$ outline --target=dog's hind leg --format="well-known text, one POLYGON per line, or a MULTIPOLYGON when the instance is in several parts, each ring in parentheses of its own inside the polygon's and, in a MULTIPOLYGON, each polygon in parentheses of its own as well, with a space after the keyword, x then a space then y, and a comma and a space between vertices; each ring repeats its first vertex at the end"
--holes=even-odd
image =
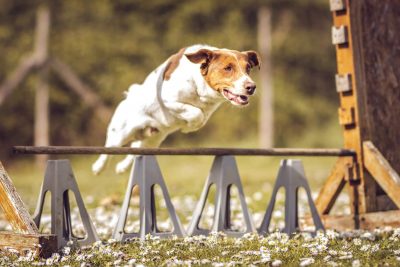
MULTIPOLYGON (((127 171, 131 166, 135 158, 135 155, 130 155, 132 154, 128 155, 121 161, 116 165, 116 173, 121 174, 127 171)), ((130 147, 135 148, 143 147, 142 146, 142 141, 135 141, 131 143, 130 147)))

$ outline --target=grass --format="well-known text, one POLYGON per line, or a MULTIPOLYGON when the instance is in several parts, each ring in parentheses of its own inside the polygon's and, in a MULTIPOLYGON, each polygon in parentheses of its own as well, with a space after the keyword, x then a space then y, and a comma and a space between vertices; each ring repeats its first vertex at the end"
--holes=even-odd
POLYGON ((0 264, 5 265, 12 263, 19 266, 48 265, 57 266, 203 266, 302 266, 394 266, 399 265, 400 243, 399 236, 400 232, 396 230, 380 231, 371 232, 355 232, 344 234, 328 231, 324 234, 320 233, 313 238, 308 234, 298 234, 290 238, 286 234, 273 233, 265 237, 249 234, 242 238, 232 239, 220 233, 213 234, 208 237, 200 236, 177 239, 161 240, 157 238, 148 237, 147 241, 132 240, 127 243, 118 243, 112 240, 105 242, 98 242, 90 247, 76 250, 66 246, 60 254, 54 254, 50 259, 34 260, 30 255, 22 257, 12 252, 2 252, 0 259, 0 264))

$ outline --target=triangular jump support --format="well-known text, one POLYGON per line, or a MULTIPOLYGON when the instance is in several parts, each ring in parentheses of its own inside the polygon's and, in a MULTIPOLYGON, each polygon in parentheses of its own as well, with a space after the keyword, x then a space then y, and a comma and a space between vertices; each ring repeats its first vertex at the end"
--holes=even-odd
POLYGON ((113 238, 119 241, 123 241, 130 238, 139 238, 144 239, 149 234, 154 236, 167 237, 174 236, 183 237, 185 234, 169 196, 168 191, 155 156, 137 156, 131 172, 124 200, 120 213, 116 227, 113 234, 113 238), (173 224, 173 231, 165 232, 160 231, 157 227, 154 185, 160 186, 170 218, 173 224), (140 198, 140 230, 136 233, 129 233, 125 232, 125 227, 128 215, 128 211, 132 192, 135 186, 139 186, 140 198))
POLYGON ((70 240, 80 245, 89 245, 99 240, 97 233, 86 209, 71 167, 69 160, 48 160, 45 175, 35 212, 33 217, 36 224, 39 227, 42 214, 45 197, 47 192, 51 192, 51 233, 57 235, 58 248, 65 246, 70 240), (70 209, 69 194, 68 196, 69 191, 74 194, 84 228, 86 232, 86 237, 82 238, 77 237, 73 234, 70 209))
POLYGON ((287 159, 281 161, 280 167, 271 198, 266 213, 259 229, 259 234, 265 234, 269 232, 268 229, 270 225, 272 215, 276 200, 278 190, 282 187, 285 189, 285 225, 284 232, 290 235, 296 232, 298 232, 299 228, 298 205, 298 189, 302 187, 305 189, 307 196, 312 218, 315 226, 316 230, 324 230, 324 227, 318 213, 311 195, 311 191, 306 178, 305 175, 303 166, 300 160, 285 160, 287 159))
POLYGON ((235 159, 233 156, 216 156, 211 169, 199 201, 194 212, 188 232, 189 235, 207 235, 211 232, 223 232, 230 236, 241 236, 246 233, 255 232, 256 230, 245 201, 244 193, 235 159), (235 231, 231 229, 230 206, 230 192, 232 184, 237 187, 246 229, 242 232, 235 231), (211 229, 203 229, 199 227, 199 225, 208 196, 210 188, 213 184, 216 186, 215 207, 214 220, 211 229))

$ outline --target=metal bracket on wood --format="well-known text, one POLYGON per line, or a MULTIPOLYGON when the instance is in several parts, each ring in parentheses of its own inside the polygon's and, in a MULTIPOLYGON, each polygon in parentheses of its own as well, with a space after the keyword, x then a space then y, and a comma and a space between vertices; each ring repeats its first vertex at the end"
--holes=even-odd
POLYGON ((41 219, 45 197, 47 192, 51 192, 51 233, 57 235, 57 244, 58 248, 65 246, 70 240, 80 245, 89 245, 99 240, 97 233, 86 209, 84 205, 83 200, 78 188, 69 160, 48 160, 44 179, 35 212, 33 216, 35 224, 39 227, 41 219), (74 194, 79 211, 86 234, 86 236, 82 238, 75 236, 73 232, 71 217, 69 197, 69 191, 74 194))
POLYGON ((330 2, 330 10, 333 11, 339 11, 347 9, 346 8, 346 4, 345 6, 344 0, 332 0, 328 1, 330 2))
POLYGON ((360 176, 360 168, 359 164, 354 161, 353 162, 346 165, 345 176, 345 180, 349 182, 350 185, 355 186, 359 185, 361 181, 360 176))
POLYGON ((210 173, 208 177, 199 202, 196 207, 188 232, 189 235, 206 235, 212 232, 223 232, 230 236, 241 236, 246 233, 253 232, 257 232, 247 207, 243 190, 234 156, 217 156, 214 160, 210 173), (231 229, 231 221, 230 202, 232 185, 236 186, 238 190, 244 221, 246 226, 244 232, 235 231, 231 229), (214 220, 211 229, 201 229, 199 226, 200 220, 206 203, 210 188, 214 183, 216 187, 214 220))
POLYGON ((267 210, 259 230, 260 235, 268 233, 273 211, 275 205, 277 193, 281 187, 285 188, 285 225, 284 232, 290 235, 298 231, 299 230, 298 213, 298 189, 302 187, 306 192, 311 213, 316 230, 324 230, 323 225, 311 196, 311 191, 305 176, 302 164, 300 160, 282 160, 278 175, 267 210))
POLYGON ((336 89, 338 93, 343 92, 348 92, 352 90, 351 75, 349 74, 337 74, 335 75, 336 89))
POLYGON ((338 27, 333 26, 332 29, 332 44, 336 45, 348 43, 348 34, 347 27, 343 25, 342 25, 338 27))
POLYGON ((354 127, 355 125, 355 110, 353 107, 349 108, 340 107, 338 110, 339 122, 340 125, 347 127, 354 127))
POLYGON ((169 196, 168 191, 157 162, 155 156, 137 156, 130 176, 127 189, 116 227, 113 234, 113 238, 120 241, 123 241, 129 238, 138 238, 145 239, 146 235, 150 234, 154 236, 166 237, 173 236, 183 237, 185 234, 169 196), (159 185, 162 191, 166 206, 173 224, 173 230, 169 232, 162 232, 157 228, 155 199, 154 188, 155 185, 159 185), (132 191, 135 186, 139 186, 140 200, 140 229, 138 233, 126 233, 125 228, 132 191))

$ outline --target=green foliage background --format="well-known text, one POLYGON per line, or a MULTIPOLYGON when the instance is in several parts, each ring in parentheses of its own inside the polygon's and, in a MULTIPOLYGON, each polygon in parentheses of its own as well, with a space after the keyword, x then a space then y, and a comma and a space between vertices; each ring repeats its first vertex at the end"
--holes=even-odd
MULTIPOLYGON (((109 1, 54 0, 47 3, 52 9, 52 24, 50 42, 51 54, 66 62, 86 83, 96 90, 106 104, 114 109, 131 83, 143 81, 147 74, 163 61, 182 47, 197 43, 202 43, 239 50, 257 50, 257 12, 261 5, 269 5, 273 13, 273 76, 275 100, 275 146, 308 146, 313 147, 341 145, 341 135, 337 120, 338 99, 334 87, 335 59, 334 48, 330 43, 331 16, 327 0, 258 1, 254 0, 240 1, 236 0, 196 0, 190 1, 168 0, 119 0, 109 1)), ((51 145, 103 145, 107 124, 97 120, 92 111, 53 74, 50 79, 51 93, 51 145)), ((247 109, 238 109, 226 104, 214 115, 209 123, 201 131, 188 135, 176 134, 167 139, 165 146, 257 146, 258 110, 258 95, 247 109)), ((15 69, 21 59, 32 51, 36 8, 46 2, 31 0, 0 0, 0 84, 15 69)), ((30 75, 0 108, 0 157, 7 159, 11 145, 32 145, 35 75, 30 75)), ((258 73, 254 70, 253 78, 258 79, 258 73)))

